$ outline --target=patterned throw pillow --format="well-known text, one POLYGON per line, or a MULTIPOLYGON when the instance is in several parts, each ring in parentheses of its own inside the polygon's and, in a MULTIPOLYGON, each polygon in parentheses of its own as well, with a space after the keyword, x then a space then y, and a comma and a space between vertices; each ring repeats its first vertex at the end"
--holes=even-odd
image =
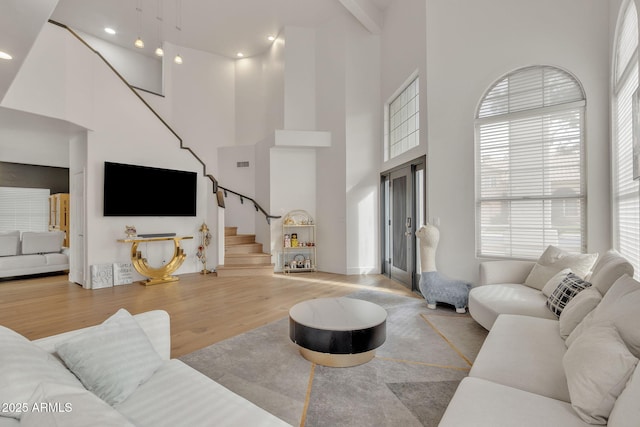
POLYGON ((574 296, 586 288, 591 286, 591 283, 585 281, 578 276, 570 272, 567 276, 549 296, 546 303, 547 307, 557 316, 560 316, 564 308, 574 296))

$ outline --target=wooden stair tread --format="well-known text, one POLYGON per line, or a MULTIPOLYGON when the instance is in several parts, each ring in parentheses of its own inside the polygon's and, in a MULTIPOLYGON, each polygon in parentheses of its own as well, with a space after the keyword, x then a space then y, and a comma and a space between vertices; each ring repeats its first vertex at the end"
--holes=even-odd
POLYGON ((232 254, 241 254, 258 253, 262 253, 263 248, 261 243, 253 242, 255 243, 241 243, 237 244, 225 245, 225 254, 229 255, 232 254))
POLYGON ((259 265, 251 264, 240 264, 228 266, 222 265, 217 267, 217 273, 218 277, 248 276, 257 276, 261 275, 268 276, 273 275, 274 264, 257 264, 259 265))
POLYGON ((225 258, 233 258, 252 257, 266 257, 270 258, 272 254, 262 253, 233 253, 231 254, 225 254, 225 258))

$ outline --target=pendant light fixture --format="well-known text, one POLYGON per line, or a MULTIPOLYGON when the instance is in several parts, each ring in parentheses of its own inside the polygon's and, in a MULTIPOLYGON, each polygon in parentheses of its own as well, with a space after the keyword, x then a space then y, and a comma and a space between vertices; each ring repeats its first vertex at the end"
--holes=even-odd
POLYGON ((162 32, 163 20, 162 5, 161 0, 157 0, 157 14, 156 19, 158 22, 158 45, 155 51, 155 55, 159 57, 163 57, 164 53, 162 46, 162 32))
POLYGON ((138 36, 134 43, 134 46, 141 49, 144 48, 144 43, 140 35, 142 31, 142 13, 141 0, 137 0, 137 4, 136 8, 138 24, 138 36))
MULTIPOLYGON (((176 0, 176 25, 175 27, 178 32, 178 48, 181 43, 182 39, 181 35, 182 27, 182 0, 176 0)), ((174 63, 179 65, 183 63, 183 60, 178 50, 178 52, 174 58, 174 63)))

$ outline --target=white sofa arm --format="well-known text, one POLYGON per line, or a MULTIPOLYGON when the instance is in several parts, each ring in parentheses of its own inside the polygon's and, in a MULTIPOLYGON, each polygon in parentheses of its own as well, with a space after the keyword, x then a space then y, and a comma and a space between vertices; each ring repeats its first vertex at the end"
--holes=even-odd
POLYGON ((499 261, 488 261, 480 263, 480 285, 503 283, 523 284, 535 264, 535 261, 505 260, 501 260, 499 261))
MULTIPOLYGON (((154 348, 159 354, 163 360, 170 360, 170 344, 171 340, 170 331, 170 319, 168 313, 163 310, 154 310, 142 313, 133 316, 149 338, 154 348)), ((50 353, 55 353, 57 344, 77 335, 90 330, 96 326, 93 326, 85 328, 79 329, 35 340, 33 342, 50 353)))

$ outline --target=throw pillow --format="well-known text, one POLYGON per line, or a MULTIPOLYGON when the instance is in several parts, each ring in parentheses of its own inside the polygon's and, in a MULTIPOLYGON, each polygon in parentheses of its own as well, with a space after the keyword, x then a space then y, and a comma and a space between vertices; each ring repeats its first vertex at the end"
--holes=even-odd
POLYGON ((595 308, 602 299, 600 292, 594 288, 589 288, 580 292, 566 304, 559 317, 559 326, 560 334, 563 339, 566 339, 576 327, 584 318, 588 314, 595 308))
POLYGON ((0 256, 14 256, 18 254, 19 243, 20 239, 20 231, 14 231, 0 232, 0 256))
POLYGON ((0 416, 18 418, 25 412, 22 404, 27 402, 40 382, 45 381, 54 382, 82 389, 82 385, 73 374, 66 369, 64 365, 52 355, 39 347, 21 335, 5 327, 0 326, 0 403, 6 404, 0 412, 0 416))
POLYGON ((136 390, 139 385, 149 379, 162 363, 162 359, 153 347, 147 336, 130 313, 121 308, 117 313, 98 326, 61 343, 56 347, 58 355, 87 388, 112 406, 123 401, 136 390))
POLYGON ((591 284, 583 280, 579 277, 572 273, 569 273, 566 277, 547 299, 546 305, 556 316, 560 316, 565 307, 573 297, 586 288, 591 286, 591 284))
POLYGON ((26 232, 22 233, 22 254, 57 253, 61 251, 65 233, 61 231, 54 231, 50 232, 26 232))
POLYGON ((640 416, 640 405, 637 404, 640 400, 640 370, 637 366, 634 372, 622 392, 618 397, 616 401, 609 417, 609 425, 617 427, 637 427, 640 416))
POLYGON ((563 358, 563 362, 572 406, 583 421, 592 424, 605 425, 617 398, 623 390, 636 367, 639 360, 630 353, 622 339, 613 325, 601 325, 590 329, 576 340, 574 344, 568 349, 563 358))
POLYGON ((616 280, 626 274, 633 278, 634 268, 630 263, 615 250, 609 250, 599 258, 588 281, 592 283, 594 287, 598 288, 601 294, 604 296, 616 280))
POLYGON ((578 276, 582 278, 588 274, 597 260, 598 254, 579 254, 569 253, 554 246, 549 246, 540 257, 525 280, 525 285, 539 290, 542 290, 547 282, 557 273, 565 268, 569 268, 578 276))
POLYGON ((566 277, 570 273, 572 273, 571 269, 567 268, 555 274, 544 286, 542 290, 543 295, 547 297, 553 293, 553 292, 560 284, 566 277))
POLYGON ((26 405, 30 409, 22 415, 20 425, 24 427, 60 426, 73 427, 97 426, 104 427, 133 427, 133 424, 117 411, 88 390, 51 383, 42 383, 36 389, 26 405))

